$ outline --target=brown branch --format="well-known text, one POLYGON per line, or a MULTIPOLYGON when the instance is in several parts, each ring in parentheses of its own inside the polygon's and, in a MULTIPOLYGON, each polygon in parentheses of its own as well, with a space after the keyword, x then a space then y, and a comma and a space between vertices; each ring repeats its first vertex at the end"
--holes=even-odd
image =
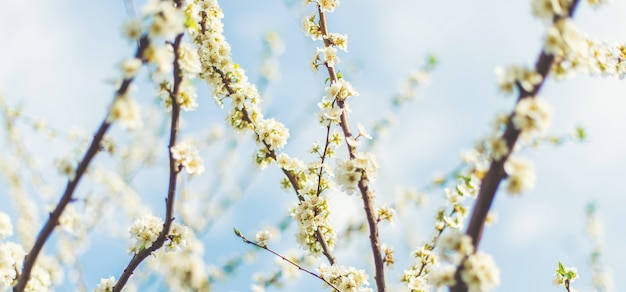
MULTIPOLYGON (((377 289, 380 292, 385 291, 384 266, 384 259, 381 252, 378 229, 375 211, 373 204, 373 197, 368 185, 368 180, 365 171, 362 171, 361 180, 357 183, 361 193, 368 224, 370 236, 370 242, 374 259, 375 269, 375 277, 377 289)), ((348 143, 348 138, 352 137, 345 108, 345 101, 341 100, 337 100, 337 104, 342 110, 339 124, 343 132, 350 159, 356 158, 356 148, 348 143)), ((325 14, 318 4, 319 24, 325 46, 328 47, 332 45, 329 39, 323 38, 329 34, 325 14)), ((326 63, 326 67, 328 72, 331 84, 335 83, 338 79, 334 66, 330 66, 326 63)))
MULTIPOLYGON (((506 142, 509 150, 508 153, 499 159, 492 162, 482 182, 466 234, 470 236, 474 245, 474 251, 478 250, 488 212, 493 202, 498 187, 501 181, 505 178, 506 174, 504 168, 504 164, 510 155, 519 137, 521 132, 513 126, 512 120, 514 112, 510 114, 505 131, 502 137, 506 142)), ((528 98, 534 98, 543 85, 549 73, 555 58, 552 54, 546 54, 543 49, 535 64, 535 71, 542 76, 541 82, 534 87, 532 91, 527 91, 518 85, 519 95, 516 104, 522 100, 528 98)), ((462 266, 459 268, 456 275, 457 283, 456 287, 449 288, 451 292, 467 291, 467 288, 460 279, 460 272, 462 266)), ((568 13, 564 18, 573 17, 576 8, 580 0, 574 0, 569 8, 568 13)), ((555 16, 554 23, 562 18, 555 16)))
POLYGON ((173 45, 174 57, 174 66, 173 70, 174 80, 173 88, 170 92, 170 96, 172 107, 172 112, 170 132, 170 139, 168 147, 169 157, 169 181, 168 192, 166 200, 166 213, 162 231, 150 247, 144 249, 134 255, 130 261, 115 285, 112 291, 117 292, 121 291, 138 266, 140 265, 142 261, 163 246, 169 233, 174 218, 173 214, 178 174, 181 169, 172 154, 171 150, 176 144, 178 134, 181 108, 178 99, 181 84, 183 80, 183 77, 179 63, 179 50, 182 40, 183 34, 181 33, 176 37, 173 45))
POLYGON ((277 256, 283 260, 294 266, 300 270, 305 272, 321 280, 335 290, 340 291, 336 286, 329 282, 321 276, 309 270, 290 260, 284 256, 278 253, 267 247, 267 245, 262 245, 252 241, 248 240, 240 231, 235 228, 234 230, 236 235, 242 239, 245 243, 250 244, 263 249, 277 256))
MULTIPOLYGON (((61 216, 67 205, 73 201, 73 195, 76 188, 82 177, 87 170, 92 160, 100 150, 100 145, 106 133, 111 125, 108 119, 108 113, 96 133, 87 151, 77 167, 74 178, 69 180, 65 190, 54 210, 50 213, 48 218, 41 230, 32 248, 25 257, 23 268, 17 279, 17 283, 12 290, 18 292, 24 291, 29 280, 31 272, 36 262, 38 256, 46 242, 58 224, 61 216)), ((143 55, 149 44, 149 40, 145 35, 140 39, 140 43, 135 54, 135 58, 143 59, 143 55)), ((126 93, 134 78, 123 79, 123 81, 116 93, 115 100, 126 93)))

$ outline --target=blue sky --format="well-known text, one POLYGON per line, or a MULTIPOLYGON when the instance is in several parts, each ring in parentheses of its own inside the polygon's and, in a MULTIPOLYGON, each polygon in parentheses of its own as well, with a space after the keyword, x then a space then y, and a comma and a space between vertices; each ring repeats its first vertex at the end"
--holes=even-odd
MULTIPOLYGON (((421 186, 428 182, 434 172, 444 172, 457 166, 461 150, 470 148, 477 139, 488 131, 488 124, 499 111, 510 111, 515 99, 498 94, 493 71, 495 67, 515 63, 531 65, 540 50, 544 26, 530 14, 530 0, 465 2, 448 0, 434 1, 345 1, 328 17, 331 31, 349 34, 349 53, 340 55, 340 68, 359 68, 345 74, 362 95, 352 101, 351 122, 370 125, 382 116, 398 86, 410 69, 421 65, 427 53, 436 53, 440 62, 422 99, 408 105, 399 112, 396 123, 375 151, 381 164, 380 179, 375 187, 382 202, 399 186, 421 186)), ((626 142, 625 82, 612 78, 577 76, 564 81, 549 80, 540 95, 553 104, 555 113, 551 132, 561 134, 580 124, 590 133, 588 143, 544 147, 523 153, 534 161, 538 179, 536 189, 514 199, 501 192, 493 205, 499 216, 499 222, 485 231, 482 249, 494 255, 502 273, 502 283, 496 291, 559 291, 550 284, 557 261, 580 267, 581 275, 576 287, 585 288, 589 283, 589 271, 585 266, 590 247, 584 236, 584 207, 590 201, 597 202, 605 222, 607 263, 617 276, 626 272, 626 238, 623 234, 622 210, 626 200, 623 184, 626 142)), ((104 116, 114 90, 108 81, 116 76, 116 63, 133 53, 132 45, 121 37, 120 28, 127 15, 122 1, 59 1, 7 1, 0 12, 0 37, 6 41, 0 49, 0 92, 12 103, 22 102, 30 116, 47 118, 54 127, 92 132, 104 116)), ((266 110, 293 130, 286 152, 302 157, 311 143, 322 138, 323 130, 318 126, 310 108, 323 94, 324 75, 311 73, 307 64, 317 44, 304 37, 300 30, 300 20, 305 10, 300 5, 277 1, 223 1, 225 34, 233 48, 233 58, 247 70, 251 80, 257 80, 263 33, 276 30, 285 38, 286 52, 281 58, 281 79, 267 87, 272 99, 266 110)), ((277 189, 280 172, 272 167, 257 176, 240 201, 222 217, 206 237, 207 260, 216 264, 248 248, 233 238, 231 231, 235 225, 251 235, 265 224, 276 222, 295 201, 295 196, 277 189)), ((581 30, 608 42, 624 41, 626 2, 616 2, 595 11, 583 3, 574 20, 581 30)), ((119 250, 102 266, 96 249, 83 257, 92 285, 102 276, 117 275, 127 260, 122 242, 111 244, 119 250)), ((200 87, 200 110, 185 117, 190 132, 222 123, 225 113, 215 106, 206 87, 200 87)), ((272 256, 261 253, 257 258, 262 262, 242 270, 234 280, 219 284, 217 291, 247 291, 251 273, 271 267, 272 256)), ((337 221, 360 214, 360 202, 353 197, 333 196, 338 209, 351 211, 337 215, 337 221)), ((63 145, 33 145, 46 166, 65 152, 63 145)), ((415 216, 421 220, 415 223, 422 240, 431 234, 428 227, 436 206, 432 205, 415 216)), ((163 190, 146 183, 159 175, 158 171, 138 178, 137 188, 146 192, 163 190)), ((338 255, 346 262, 368 267, 370 262, 344 249, 338 255)), ((147 103, 151 102, 152 89, 143 78, 138 84, 137 96, 147 103)), ((245 170, 252 146, 245 142, 237 168, 245 170)), ((308 287, 305 291, 319 291, 319 285, 303 275, 297 288, 308 287)), ((284 250, 297 245, 287 233, 276 246, 284 250)), ((383 235, 393 239, 401 235, 398 228, 383 227, 383 235)), ((400 259, 391 275, 401 272, 409 263, 400 259)), ((162 198, 146 198, 158 213, 162 198)), ((61 177, 51 173, 58 194, 63 184, 61 177)), ((108 245, 94 242, 95 249, 108 245)))

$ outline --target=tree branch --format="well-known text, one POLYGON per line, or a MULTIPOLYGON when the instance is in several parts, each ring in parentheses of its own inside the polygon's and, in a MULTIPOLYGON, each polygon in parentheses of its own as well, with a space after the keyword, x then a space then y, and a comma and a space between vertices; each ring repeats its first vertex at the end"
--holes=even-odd
MULTIPOLYGON (((76 188, 82 177, 87 170, 92 160, 100 150, 100 145, 106 133, 112 125, 107 121, 108 117, 108 113, 96 133, 87 151, 77 167, 74 178, 69 180, 65 190, 54 210, 50 213, 46 222, 40 232, 32 248, 26 256, 22 270, 17 279, 17 283, 12 290, 18 292, 24 291, 29 280, 31 272, 36 262, 38 256, 46 242, 58 224, 61 216, 66 207, 73 199, 73 195, 76 188)), ((149 40, 146 35, 139 40, 139 45, 135 54, 135 58, 139 59, 143 59, 143 55, 149 44, 149 40)), ((126 94, 134 78, 126 78, 122 83, 116 93, 115 99, 126 94)))
MULTIPOLYGON (((502 156, 499 160, 494 160, 491 164, 482 182, 466 234, 470 236, 474 245, 474 251, 478 250, 488 212, 493 202, 498 187, 500 183, 506 176, 504 165, 511 153, 519 137, 521 132, 513 126, 512 120, 514 112, 510 114, 503 137, 501 138, 505 140, 509 150, 506 155, 502 156)), ((516 103, 517 104, 522 100, 528 98, 534 98, 542 87, 549 73, 555 58, 554 55, 547 54, 543 48, 535 64, 535 71, 542 76, 541 82, 534 87, 532 91, 526 91, 519 85, 519 96, 516 103)), ((460 279, 461 264, 456 274, 457 286, 450 288, 451 292, 467 291, 467 288, 460 279)), ((580 0, 574 0, 569 8, 568 13, 564 18, 573 17, 576 8, 580 0)), ((555 16, 554 23, 562 18, 555 16)))
MULTIPOLYGON (((361 193, 368 224, 370 236, 370 242, 374 259, 375 269, 375 278, 378 292, 382 292, 386 290, 385 286, 384 271, 384 259, 381 252, 378 229, 375 211, 373 204, 373 197, 368 185, 367 175, 363 172, 360 180, 358 183, 358 187, 361 193)), ((356 148, 348 143, 348 138, 352 137, 345 108, 345 101, 341 100, 337 100, 337 104, 342 110, 340 118, 340 126, 344 135, 350 159, 356 158, 356 148)), ((328 31, 325 14, 318 4, 319 23, 320 29, 323 37, 328 35, 328 31)), ((333 66, 326 65, 331 84, 337 82, 337 75, 333 66)), ((327 47, 331 46, 330 40, 324 38, 324 45, 327 47)))
POLYGON ((170 132, 170 139, 168 147, 169 159, 169 181, 168 192, 166 200, 166 213, 162 231, 150 247, 144 249, 134 255, 113 288, 113 292, 120 292, 136 269, 140 265, 142 261, 163 246, 169 233, 172 223, 174 219, 173 215, 177 181, 180 169, 176 160, 173 156, 171 150, 176 144, 179 127, 181 108, 178 99, 179 92, 183 77, 179 63, 179 50, 183 35, 182 33, 176 37, 173 45, 174 57, 174 63, 173 70, 174 80, 173 89, 170 93, 170 97, 172 106, 172 112, 170 132))

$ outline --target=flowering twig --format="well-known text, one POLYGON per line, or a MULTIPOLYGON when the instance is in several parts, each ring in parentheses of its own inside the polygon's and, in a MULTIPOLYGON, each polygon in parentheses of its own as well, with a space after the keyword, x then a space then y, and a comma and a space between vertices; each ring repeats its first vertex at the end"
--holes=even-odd
MULTIPOLYGON (((304 197, 300 194, 299 190, 301 189, 296 173, 294 171, 281 168, 282 171, 285 175, 289 181, 297 196, 300 202, 304 201, 304 197)), ((322 252, 327 259, 331 265, 335 263, 335 258, 332 253, 322 232, 318 229, 316 232, 316 237, 322 248, 322 252)), ((231 81, 218 68, 214 68, 217 73, 220 74, 222 80, 226 86, 227 91, 232 95, 236 92, 231 86, 231 81)), ((269 146, 262 138, 257 140, 261 141, 264 147, 267 151, 266 155, 276 161, 277 156, 276 151, 269 146)), ((242 119, 248 123, 253 127, 257 127, 256 126, 250 117, 248 112, 245 107, 240 110, 243 114, 242 119)), ((258 138, 258 133, 254 132, 257 137, 258 138)))
POLYGON ((243 240, 244 243, 250 244, 263 249, 275 255, 285 261, 294 266, 300 270, 305 272, 321 280, 335 290, 340 291, 339 289, 319 275, 307 269, 292 261, 280 254, 267 247, 267 244, 260 244, 256 242, 251 241, 244 236, 237 228, 234 228, 234 233, 243 240))
MULTIPOLYGON (((37 258, 47 240, 59 223, 59 220, 65 208, 73 199, 73 194, 80 180, 95 156, 101 150, 101 143, 106 133, 111 126, 111 122, 105 118, 96 133, 86 153, 76 169, 74 177, 69 180, 65 190, 59 202, 51 213, 48 219, 39 234, 32 248, 25 258, 23 268, 13 289, 15 291, 24 291, 37 258)), ((145 36, 140 39, 138 48, 135 55, 136 59, 143 59, 143 55, 149 44, 149 39, 145 36)), ((126 94, 134 77, 124 79, 116 93, 116 100, 126 94)))
POLYGON ((174 80, 173 88, 170 92, 172 111, 170 133, 170 139, 168 147, 169 157, 169 183, 166 201, 166 213, 163 228, 156 239, 151 246, 144 249, 134 255, 113 288, 113 291, 121 291, 131 276, 144 259, 163 246, 169 233, 173 219, 174 206, 178 174, 181 169, 171 150, 176 144, 179 127, 181 107, 178 100, 180 88, 183 78, 179 62, 179 48, 184 34, 180 33, 175 39, 173 44, 174 60, 173 72, 174 80))
MULTIPOLYGON (((361 193, 368 224, 370 235, 370 242, 374 259, 375 269, 375 277, 377 288, 379 292, 385 291, 384 266, 384 259, 381 251, 378 230, 377 219, 373 205, 373 201, 372 194, 369 188, 367 177, 363 171, 362 176, 358 183, 358 187, 361 193)), ((348 123, 344 100, 337 100, 337 104, 341 109, 340 122, 339 124, 343 132, 350 159, 356 158, 356 149, 347 140, 353 136, 348 123)), ((324 42, 325 47, 331 46, 331 41, 324 37, 329 35, 326 20, 326 15, 318 3, 319 26, 324 42)), ((331 84, 336 83, 338 78, 334 67, 326 63, 325 66, 327 69, 331 84)))

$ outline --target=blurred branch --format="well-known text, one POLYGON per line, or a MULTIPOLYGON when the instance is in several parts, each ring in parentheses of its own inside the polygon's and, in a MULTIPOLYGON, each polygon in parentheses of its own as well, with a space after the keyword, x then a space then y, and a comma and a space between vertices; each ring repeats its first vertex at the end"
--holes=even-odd
MULTIPOLYGON (((59 220, 65 208, 73 199, 73 194, 84 173, 85 173, 92 160, 101 149, 101 143, 106 133, 109 129, 111 125, 106 116, 94 137, 88 149, 76 170, 74 178, 69 180, 65 190, 59 202, 50 214, 48 219, 39 234, 33 247, 25 258, 22 271, 17 279, 17 283, 12 290, 17 292, 21 292, 25 289, 38 256, 47 240, 59 223, 59 220)), ((136 59, 143 59, 143 55, 149 45, 149 39, 145 36, 140 39, 138 48, 135 55, 136 59)), ((129 88, 134 78, 126 78, 122 83, 116 93, 115 99, 125 95, 129 88)))

